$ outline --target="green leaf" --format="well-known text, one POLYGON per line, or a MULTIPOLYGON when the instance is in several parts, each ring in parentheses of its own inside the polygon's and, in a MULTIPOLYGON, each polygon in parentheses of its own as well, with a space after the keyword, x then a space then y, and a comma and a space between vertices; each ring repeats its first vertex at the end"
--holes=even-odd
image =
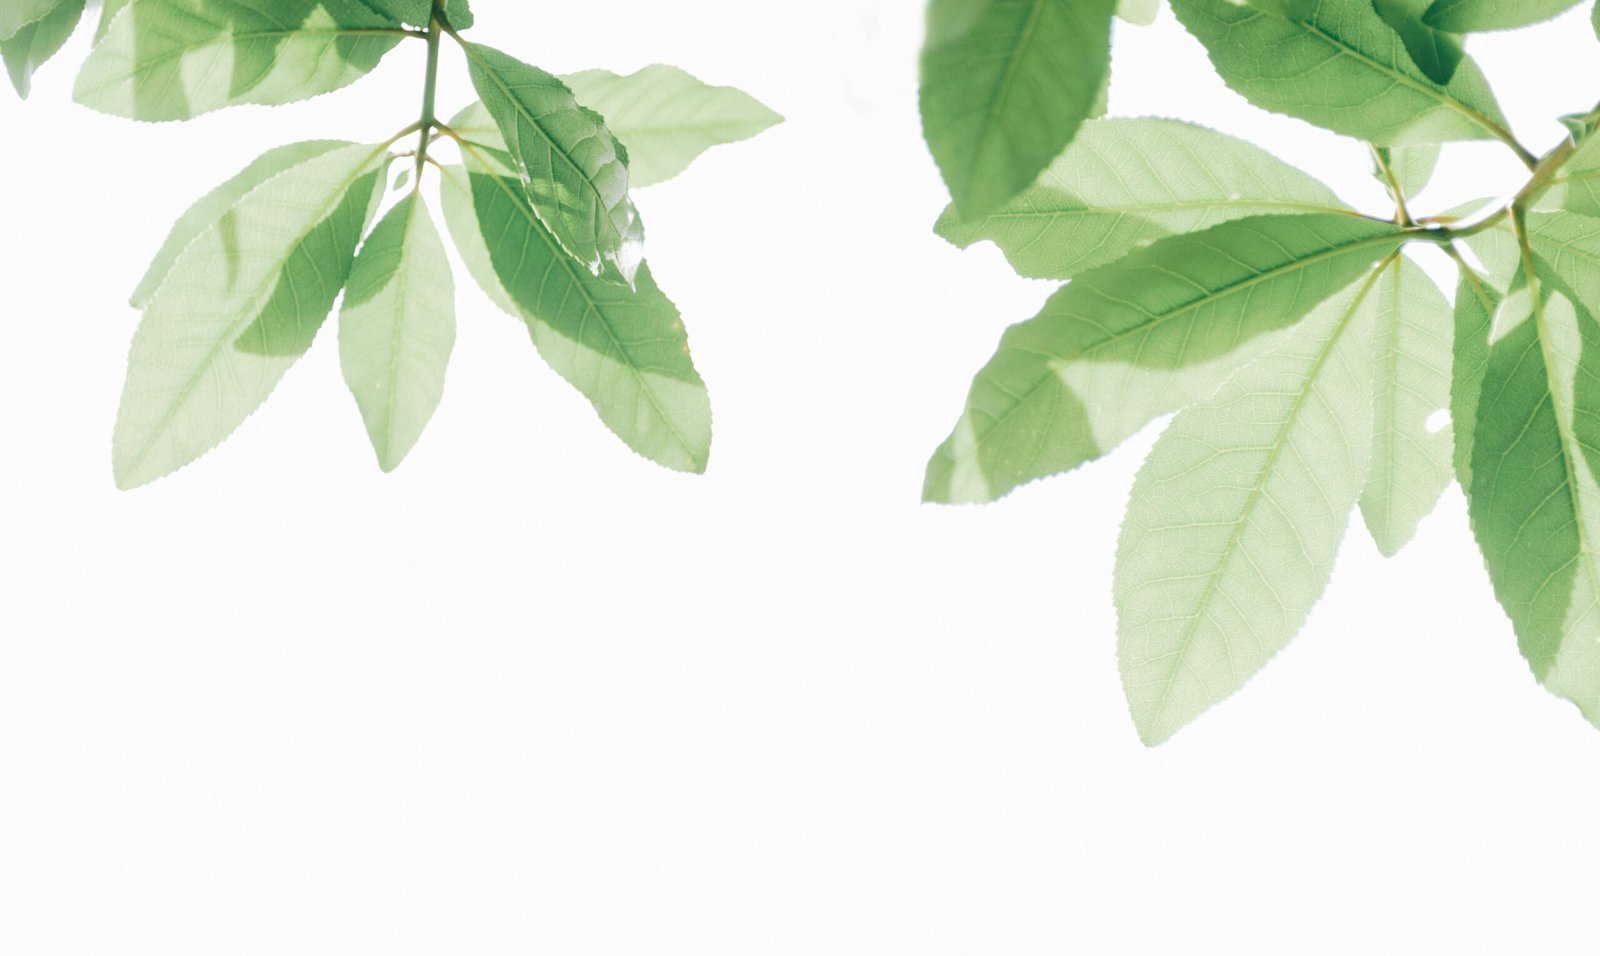
POLYGON ((625 76, 598 69, 561 77, 581 104, 601 114, 611 132, 627 147, 630 186, 644 187, 671 179, 688 167, 694 159, 713 146, 746 140, 783 121, 782 117, 747 94, 731 87, 710 86, 677 67, 657 64, 625 76))
POLYGON ((989 213, 1026 188, 1069 143, 1094 106, 1108 68, 1110 27, 1117 0, 933 0, 929 8, 927 41, 922 54, 920 104, 925 136, 956 204, 964 215, 975 217, 989 213))
POLYGON ((1430 418, 1451 406, 1452 308, 1439 289, 1421 268, 1404 255, 1393 258, 1382 271, 1368 303, 1377 316, 1374 343, 1374 419, 1370 471, 1359 503, 1367 526, 1384 556, 1397 554, 1414 537, 1420 520, 1431 513, 1452 477, 1452 440, 1449 428, 1429 428, 1430 418))
POLYGON ((527 323, 533 342, 547 363, 591 402, 604 423, 636 452, 671 469, 697 473, 705 470, 711 443, 711 413, 706 389, 691 359, 680 313, 659 289, 646 265, 641 264, 634 288, 596 278, 567 256, 534 211, 516 178, 473 146, 464 150, 469 167, 446 169, 443 192, 445 220, 466 267, 493 301, 527 323))
POLYGON ((0 40, 9 40, 25 27, 38 22, 51 14, 58 6, 62 5, 63 0, 5 0, 0 6, 0 40))
POLYGON ((1421 19, 1430 6, 1430 0, 1374 0, 1374 8, 1385 23, 1399 35, 1413 61, 1430 80, 1440 84, 1449 84, 1464 55, 1464 45, 1460 36, 1428 25, 1421 19))
POLYGON ((85 7, 85 0, 67 0, 58 5, 45 16, 24 26, 7 39, 0 41, 0 57, 4 62, 10 79, 19 96, 26 98, 30 93, 33 73, 63 47, 77 26, 85 7))
POLYGON ((1119 623, 1118 656, 1124 689, 1141 739, 1150 746, 1164 741, 1206 709, 1236 691, 1294 637, 1325 588, 1368 466, 1372 412, 1372 278, 1335 296, 1281 340, 1279 348, 1239 371, 1212 399, 1181 412, 1158 441, 1136 479, 1118 548, 1114 588, 1119 623))
POLYGON ((564 249, 591 273, 633 282, 642 251, 643 225, 629 195, 628 152, 607 128, 601 116, 580 106, 566 85, 552 75, 486 46, 466 44, 473 83, 490 116, 495 120, 535 213, 564 249))
POLYGON ((454 285, 445 247, 419 195, 413 191, 385 215, 364 243, 350 273, 338 324, 342 373, 357 402, 382 470, 395 470, 417 442, 442 399, 446 371, 455 341, 454 285))
POLYGON ((382 168, 389 154, 379 147, 351 144, 319 154, 272 177, 247 194, 185 247, 149 304, 134 339, 114 440, 115 475, 120 488, 137 487, 170 473, 215 447, 263 403, 285 371, 305 352, 332 307, 353 262, 356 246, 382 193, 382 168))
POLYGON ((1254 145, 1191 123, 1162 119, 1097 119, 1085 123, 1077 138, 1031 187, 990 215, 968 219, 950 205, 936 225, 935 232, 963 249, 981 240, 994 241, 1021 276, 1066 279, 1119 258, 1145 244, 1171 234, 1197 231, 1234 218, 1275 213, 1334 212, 1345 207, 1326 186, 1254 145))
POLYGON ((398 20, 418 28, 427 28, 431 23, 434 7, 433 0, 355 0, 364 4, 381 16, 398 20))
POLYGON ((1556 207, 1594 217, 1600 217, 1600 136, 1589 135, 1576 149, 1551 182, 1552 189, 1546 198, 1556 207))
POLYGON ((1160 0, 1118 0, 1116 13, 1117 17, 1131 24, 1142 26, 1147 26, 1153 23, 1157 17, 1160 7, 1160 0))
POLYGON ((77 102, 103 112, 140 120, 159 121, 188 119, 217 109, 240 104, 280 105, 342 88, 369 72, 400 40, 402 24, 352 0, 132 0, 112 19, 78 76, 74 94, 77 102))
POLYGON ((1596 449, 1600 449, 1600 354, 1595 353, 1600 329, 1592 315, 1582 314, 1542 261, 1524 255, 1524 267, 1496 317, 1472 452, 1471 519, 1498 598, 1513 621, 1521 650, 1538 679, 1553 692, 1576 703, 1591 722, 1600 723, 1600 491, 1594 472, 1596 449))
POLYGON ((1471 464, 1479 404, 1489 360, 1489 339, 1494 317, 1500 306, 1501 294, 1464 262, 1459 262, 1460 278, 1456 292, 1451 394, 1451 414, 1454 439, 1453 467, 1458 481, 1465 491, 1472 488, 1471 464))
POLYGON ((457 31, 469 29, 474 25, 475 17, 470 7, 469 0, 446 0, 445 9, 445 20, 457 31))
POLYGON ((129 303, 136 309, 145 309, 184 250, 198 237, 217 226, 247 194, 267 181, 290 169, 323 154, 350 145, 339 141, 307 141, 274 148, 251 163, 240 173, 200 199, 177 221, 132 295, 129 303))
POLYGON ((104 37, 109 28, 111 23, 120 12, 130 4, 133 0, 103 0, 100 20, 96 28, 95 38, 96 44, 104 37))
POLYGON ((1269 345, 1267 333, 1290 326, 1400 245, 1401 237, 1395 225, 1335 214, 1237 219, 1200 233, 1169 237, 1112 265, 1083 275, 1052 296, 1039 315, 1006 331, 997 353, 974 380, 963 417, 929 463, 924 490, 926 500, 953 503, 992 501, 1028 481, 1070 469, 1101 456, 1156 417, 1210 395, 1232 371, 1269 345))
POLYGON ((1554 17, 1577 5, 1582 0, 1436 0, 1426 12, 1424 21, 1433 27, 1458 33, 1477 32, 1511 29, 1531 25, 1554 17))
POLYGON ((1462 60, 1449 84, 1441 85, 1429 79, 1413 61, 1400 38, 1365 0, 1342 0, 1309 5, 1302 18, 1293 19, 1222 0, 1173 0, 1172 7, 1187 29, 1204 43, 1221 78, 1256 105, 1383 146, 1506 137, 1505 121, 1481 72, 1469 57, 1462 60))
POLYGON ((1411 198, 1422 192, 1431 180, 1440 156, 1440 149, 1436 144, 1404 147, 1374 147, 1376 162, 1375 176, 1397 203, 1411 198))

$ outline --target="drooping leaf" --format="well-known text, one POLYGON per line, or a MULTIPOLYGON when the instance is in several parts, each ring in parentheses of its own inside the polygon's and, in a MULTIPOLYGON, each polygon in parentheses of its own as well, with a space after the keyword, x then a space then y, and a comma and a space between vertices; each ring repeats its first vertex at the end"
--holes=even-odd
POLYGON ((349 272, 358 242, 382 193, 381 169, 388 152, 371 146, 350 144, 314 156, 273 176, 245 195, 184 248, 152 299, 135 336, 114 439, 115 474, 119 487, 130 488, 148 483, 187 464, 221 442, 265 400, 283 374, 305 352, 329 312, 349 272))
POLYGON ((642 251, 643 227, 637 210, 629 197, 628 154, 597 113, 580 106, 567 86, 554 76, 489 47, 467 43, 472 81, 489 115, 495 120, 535 213, 561 246, 589 272, 633 283, 642 251))
POLYGON ((1541 260, 1525 258, 1525 266, 1496 316, 1472 451, 1470 515, 1498 599, 1512 620, 1522 652, 1538 679, 1551 691, 1576 703, 1591 722, 1600 723, 1600 488, 1595 481, 1595 451, 1600 448, 1600 354, 1596 351, 1600 329, 1592 315, 1583 314, 1541 260))
POLYGON ((1027 481, 1068 470, 1104 454, 1153 419, 1211 394, 1234 369, 1266 347, 1266 334, 1293 324, 1397 247, 1401 236, 1394 225, 1334 214, 1242 218, 1195 234, 1169 237, 1110 266, 1084 274, 1052 296, 1039 315, 1006 331, 996 354, 974 380, 962 419, 929 463, 923 496, 930 501, 961 503, 994 500, 1027 481))
POLYGON ((746 140, 781 122, 783 118, 747 94, 732 87, 710 86, 677 67, 657 64, 625 76, 602 70, 592 70, 561 77, 581 104, 603 115, 607 127, 627 148, 630 186, 640 188, 674 178, 710 147, 746 140))
POLYGON ((130 298, 130 304, 137 309, 145 308, 184 250, 197 238, 214 227, 252 190, 283 172, 323 154, 350 145, 339 141, 307 141, 274 148, 251 163, 244 170, 203 197, 179 218, 130 298))
POLYGON ((5 0, 0 6, 0 40, 10 39, 27 26, 43 19, 64 2, 61 0, 5 0))
POLYGON ((1258 107, 1294 116, 1331 130, 1385 146, 1490 138, 1505 134, 1505 120, 1481 72, 1470 58, 1463 58, 1449 84, 1434 83, 1413 61, 1400 38, 1365 0, 1308 3, 1302 17, 1294 19, 1224 0, 1172 0, 1172 7, 1186 28, 1205 45, 1222 79, 1258 107))
POLYGON ((1181 412, 1158 441, 1136 480, 1118 547, 1114 591, 1118 614, 1118 659, 1124 687, 1139 734, 1146 744, 1159 744, 1207 708, 1236 691, 1292 639, 1323 592, 1367 470, 1372 416, 1371 277, 1323 304, 1314 315, 1279 339, 1279 347, 1233 376, 1215 397, 1181 412))
POLYGON ((566 255, 535 213, 516 178, 475 147, 465 150, 468 166, 446 169, 443 192, 445 219, 463 261, 491 299, 527 324, 534 343, 547 363, 591 402, 603 422, 638 454, 678 471, 701 472, 706 468, 711 442, 711 413, 706 388, 691 360, 682 320, 675 306, 658 288, 647 266, 641 263, 634 288, 595 277, 566 255))
POLYGON ((84 12, 85 0, 64 0, 43 17, 24 26, 7 39, 0 41, 0 57, 3 61, 12 84, 19 96, 26 98, 30 93, 33 73, 58 52, 71 36, 84 12))
POLYGON ((1026 188, 1069 143, 1093 107, 1108 68, 1110 24, 1117 0, 933 0, 929 7, 927 41, 922 54, 920 103, 925 136, 957 207, 969 218, 986 215, 1026 188))
POLYGON ((1229 220, 1263 214, 1338 211, 1345 207, 1326 186, 1250 143, 1192 124, 1171 119, 1117 119, 1089 120, 1069 147, 1032 186, 990 215, 968 219, 950 205, 935 227, 937 233, 963 249, 981 240, 994 240, 1021 276, 1064 279, 1118 259, 1140 246, 1170 234, 1196 231, 1229 220))
POLYGON ((242 104, 278 105, 308 98, 346 86, 371 70, 403 37, 401 21, 381 15, 358 0, 130 0, 111 21, 78 76, 74 96, 79 103, 110 114, 147 121, 184 120, 224 107, 242 104))
POLYGON ((1550 19, 1577 5, 1582 0, 1435 0, 1424 16, 1424 21, 1433 27, 1458 33, 1493 31, 1523 27, 1550 19))
POLYGON ((1160 0, 1118 0, 1116 14, 1120 19, 1135 25, 1146 26, 1154 23, 1160 8, 1160 0))
POLYGON ((1451 407, 1453 442, 1453 468, 1459 483, 1464 490, 1472 489, 1471 464, 1479 404, 1489 359, 1489 339, 1494 317, 1500 306, 1501 294, 1483 277, 1462 261, 1455 302, 1454 345, 1452 366, 1451 407))
POLYGON ((1374 0, 1374 7, 1384 22, 1399 35, 1413 61, 1429 79, 1438 84, 1448 84, 1465 53, 1461 36, 1427 24, 1422 20, 1432 0, 1374 0))
POLYGON ((414 446, 441 401, 447 368, 455 339, 454 286, 445 247, 422 201, 414 191, 387 213, 363 244, 351 270, 339 320, 339 342, 343 375, 357 402, 382 470, 394 471, 414 446))
POLYGON ((1408 201, 1424 190, 1430 181, 1440 156, 1440 149, 1436 144, 1400 147, 1374 147, 1379 165, 1374 174, 1397 203, 1403 197, 1408 201), (1398 186, 1400 196, 1395 194, 1398 186))
POLYGON ((1422 518, 1431 513, 1452 477, 1452 439, 1448 427, 1430 427, 1430 418, 1451 406, 1452 307, 1430 277, 1404 254, 1386 264, 1370 297, 1369 308, 1375 313, 1373 422, 1371 466, 1359 503, 1367 526, 1383 555, 1394 556, 1412 539, 1422 518))

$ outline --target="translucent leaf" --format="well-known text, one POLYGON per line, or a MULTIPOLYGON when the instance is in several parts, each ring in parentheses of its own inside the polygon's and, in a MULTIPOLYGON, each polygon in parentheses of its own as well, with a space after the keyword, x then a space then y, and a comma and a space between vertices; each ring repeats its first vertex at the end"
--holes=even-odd
POLYGON ((642 254, 643 226, 629 195, 628 154, 598 114, 579 105, 566 85, 552 75, 486 46, 467 44, 473 83, 489 115, 495 120, 535 214, 566 251, 591 272, 632 283, 642 254))
POLYGON ((5 0, 0 6, 0 40, 10 39, 26 26, 33 24, 46 17, 61 4, 62 0, 5 0))
POLYGON ((1437 28, 1459 33, 1512 29, 1537 23, 1553 18, 1578 4, 1582 0, 1435 0, 1424 16, 1425 22, 1437 28))
POLYGON ((291 168, 323 154, 350 145, 339 141, 308 141, 275 148, 262 155, 234 177, 204 196, 179 218, 133 293, 129 302, 137 309, 145 308, 182 253, 196 238, 216 226, 244 196, 268 180, 291 168))
POLYGON ((1153 23, 1157 17, 1160 7, 1160 0, 1118 0, 1116 15, 1126 22, 1136 25, 1147 26, 1153 23))
POLYGON ((358 242, 382 193, 381 169, 388 152, 371 146, 351 144, 319 154, 274 176, 245 195, 184 248, 148 306, 134 339, 114 439, 115 474, 119 487, 132 488, 165 476, 215 447, 264 402, 280 378, 309 347, 348 275, 358 242))
POLYGON ((967 216, 984 216, 1026 188, 1069 143, 1094 106, 1107 71, 1110 24, 1117 0, 933 0, 929 8, 927 41, 922 55, 920 102, 924 133, 957 207, 967 216))
POLYGON ((399 20, 414 27, 427 28, 431 23, 434 6, 433 0, 355 0, 364 4, 384 17, 399 20))
POLYGON ((1463 41, 1459 35, 1438 29, 1423 22, 1423 16, 1429 8, 1431 0, 1374 0, 1374 8, 1382 18, 1400 37, 1413 61, 1430 80, 1440 84, 1448 84, 1464 55, 1463 41))
POLYGON ((1452 369, 1451 414, 1454 439, 1453 465, 1458 482, 1465 491, 1472 488, 1471 465, 1479 402, 1489 359, 1489 338, 1494 316, 1500 307, 1501 295, 1485 279, 1463 263, 1455 301, 1454 343, 1452 369))
POLYGON ((1408 200, 1422 192, 1431 180, 1440 156, 1440 147, 1434 144, 1399 147, 1375 147, 1380 163, 1375 174, 1394 200, 1399 202, 1402 196, 1408 200), (1396 196, 1396 186, 1400 192, 1396 196))
POLYGON ((1551 182, 1552 188, 1549 198, 1556 207, 1594 217, 1600 217, 1600 137, 1591 135, 1581 143, 1551 182))
POLYGON ((990 215, 968 219, 949 206, 935 227, 937 233, 963 249, 981 240, 995 241, 1017 272, 1028 277, 1065 279, 1120 258, 1136 248, 1169 234, 1196 231, 1228 220, 1263 214, 1339 211, 1345 207, 1325 185, 1252 144, 1200 126, 1175 120, 1118 118, 1087 121, 1073 142, 1031 187, 990 215))
POLYGON ((591 402, 604 423, 636 452, 675 471, 702 472, 706 468, 711 443, 711 413, 706 389, 692 362, 682 320, 675 306, 658 288, 647 266, 641 263, 634 288, 596 278, 566 256, 531 207, 515 177, 474 148, 468 148, 468 168, 452 167, 446 171, 443 191, 445 219, 465 265, 493 301, 527 323, 533 342, 547 363, 591 402))
POLYGON ((85 9, 85 0, 64 0, 43 17, 25 25, 8 38, 0 41, 0 57, 4 62, 9 77, 19 96, 26 98, 30 93, 33 73, 58 52, 71 36, 85 9))
POLYGON ((1527 262, 1496 316, 1472 451, 1470 514, 1499 601, 1513 621, 1522 652, 1538 679, 1551 691, 1576 703, 1590 721, 1600 725, 1600 490, 1595 479, 1595 455, 1600 446, 1600 329, 1592 315, 1582 314, 1568 292, 1541 261, 1527 262))
POLYGON ((1118 658, 1124 688, 1141 740, 1157 745, 1215 703, 1236 691, 1294 637, 1324 590, 1367 471, 1372 417, 1371 279, 1336 296, 1279 341, 1279 347, 1233 376, 1215 397, 1180 413, 1161 437, 1136 479, 1118 548, 1114 588, 1119 623, 1118 658))
POLYGON ((414 191, 387 213, 363 244, 351 271, 338 322, 342 372, 360 410, 381 468, 387 472, 396 469, 416 443, 442 399, 446 371, 455 340, 454 285, 445 248, 423 202, 414 191))
POLYGON ((354 0, 131 0, 111 21, 78 76, 74 96, 79 103, 107 113, 142 120, 182 120, 225 107, 246 103, 274 105, 305 99, 346 86, 371 70, 400 40, 402 24, 354 0))
POLYGON ((1359 503, 1367 526, 1383 555, 1392 557, 1414 537, 1420 520, 1432 512, 1452 477, 1452 440, 1448 427, 1430 427, 1430 419, 1451 406, 1452 312, 1450 304, 1429 276, 1405 256, 1396 256, 1383 269, 1367 306, 1375 313, 1373 422, 1371 468, 1359 503))
POLYGON ((1448 85, 1435 84, 1414 62, 1398 35, 1362 0, 1308 4, 1302 18, 1295 19, 1222 0, 1173 0, 1172 7, 1187 29, 1204 43, 1218 72, 1229 85, 1259 107, 1297 117, 1328 129, 1385 146, 1489 138, 1505 135, 1505 121, 1481 72, 1469 57, 1462 60, 1448 85))
POLYGON ((1295 323, 1399 246, 1400 237, 1394 225, 1335 214, 1237 219, 1200 233, 1168 237, 1109 266, 1082 275, 1053 296, 1038 316, 1006 331, 998 351, 974 381, 963 416, 929 464, 924 490, 926 500, 954 503, 992 501, 1028 481, 1070 469, 1102 455, 1155 418, 1210 395, 1230 373, 1268 346, 1267 334, 1295 323))
POLYGON ((783 118, 750 96, 732 87, 708 85, 686 72, 668 65, 650 65, 626 77, 600 69, 562 76, 580 103, 602 115, 609 130, 627 147, 630 186, 643 188, 675 177, 710 147, 746 140, 781 122, 783 118))
POLYGON ((469 0, 446 0, 445 9, 445 17, 448 23, 456 30, 464 30, 474 26, 475 17, 471 9, 469 0))

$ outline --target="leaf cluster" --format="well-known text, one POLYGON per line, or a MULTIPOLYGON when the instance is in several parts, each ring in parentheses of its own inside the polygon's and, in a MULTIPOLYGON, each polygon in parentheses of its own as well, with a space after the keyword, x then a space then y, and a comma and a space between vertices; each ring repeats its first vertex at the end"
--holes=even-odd
MULTIPOLYGON (((1386 556, 1404 549, 1451 480, 1460 482, 1496 594, 1538 679, 1600 725, 1600 330, 1600 138, 1592 135, 1600 110, 1566 119, 1571 136, 1541 157, 1514 137, 1483 74, 1466 51, 1467 34, 1536 24, 1577 5, 1570 0, 1168 0, 1173 13, 1206 50, 1220 78, 1254 104, 1369 143, 1374 171, 1396 204, 1392 215, 1350 210, 1320 183, 1255 146, 1186 121, 1100 116, 1115 2, 931 0, 922 78, 924 129, 954 198, 935 230, 958 246, 993 241, 1021 275, 1063 282, 1038 315, 1010 328, 972 386, 961 418, 928 465, 924 497, 937 502, 992 502, 1025 483, 1092 462, 1159 417, 1175 413, 1137 476, 1119 542, 1114 585, 1122 682, 1141 738, 1157 744, 1245 683, 1297 633, 1324 589, 1354 510, 1386 556), (1509 203, 1419 217, 1409 201, 1427 185, 1445 142, 1498 141, 1528 166, 1528 181, 1509 203), (1452 298, 1406 252, 1418 243, 1443 249, 1460 271, 1452 298)), ((1154 4, 1122 4, 1124 18, 1149 21, 1154 4)))

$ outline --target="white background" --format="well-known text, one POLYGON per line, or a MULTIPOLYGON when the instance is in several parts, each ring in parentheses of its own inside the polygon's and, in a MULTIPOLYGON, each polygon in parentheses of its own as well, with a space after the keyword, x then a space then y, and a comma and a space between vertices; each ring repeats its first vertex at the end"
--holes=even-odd
MULTIPOLYGON (((707 477, 668 474, 631 455, 537 358, 523 330, 462 279, 460 340, 445 402, 410 462, 383 478, 339 376, 331 329, 236 437, 192 468, 135 494, 112 489, 109 438, 135 316, 124 299, 172 220, 190 201, 273 144, 321 135, 378 141, 416 116, 422 50, 409 45, 354 89, 300 107, 238 110, 179 126, 139 126, 70 105, 70 77, 87 37, 46 70, 26 106, 0 95, 0 323, 0 951, 9 954, 516 954, 1592 953, 1600 853, 1600 734, 1535 684, 1495 603, 1453 488, 1408 552, 1385 563, 1358 525, 1306 630, 1259 678, 1161 749, 1140 746, 1119 694, 1109 582, 1119 513, 1151 432, 1099 463, 979 509, 919 506, 920 473, 1005 325, 1031 315, 1051 287, 1014 278, 992 247, 959 254, 928 231, 945 198, 915 117, 918 0, 478 2, 481 38, 554 70, 670 63, 753 92, 791 119, 757 141, 714 151, 683 177, 641 195, 657 277, 682 308, 717 410, 717 444, 707 477)), ((1250 108, 1216 81, 1199 47, 1166 14, 1155 28, 1118 28, 1113 112, 1193 118, 1271 147, 1370 211, 1384 211, 1359 145, 1250 108)), ((1540 29, 1472 41, 1520 135, 1542 150, 1561 136, 1555 115, 1589 108, 1600 93, 1600 54, 1583 9, 1540 29)), ((1516 186, 1517 165, 1489 145, 1452 148, 1422 213, 1516 186)), ((452 55, 441 106, 464 104, 466 85, 452 55)))

